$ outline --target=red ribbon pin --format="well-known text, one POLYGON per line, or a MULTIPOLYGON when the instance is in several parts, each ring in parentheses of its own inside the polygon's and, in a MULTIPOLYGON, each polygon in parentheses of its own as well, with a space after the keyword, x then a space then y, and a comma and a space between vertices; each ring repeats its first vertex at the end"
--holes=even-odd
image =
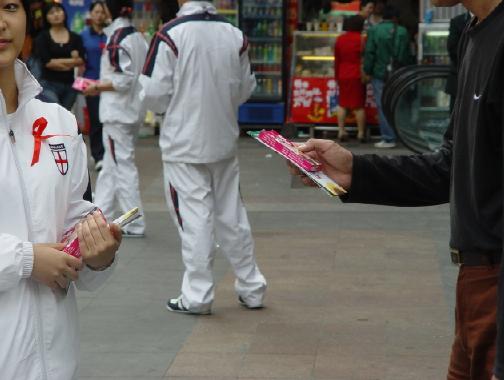
POLYGON ((34 149, 32 161, 30 166, 33 166, 39 162, 41 146, 43 141, 53 137, 58 137, 69 136, 67 135, 42 135, 47 126, 48 122, 44 117, 42 117, 34 121, 32 132, 34 139, 34 149))

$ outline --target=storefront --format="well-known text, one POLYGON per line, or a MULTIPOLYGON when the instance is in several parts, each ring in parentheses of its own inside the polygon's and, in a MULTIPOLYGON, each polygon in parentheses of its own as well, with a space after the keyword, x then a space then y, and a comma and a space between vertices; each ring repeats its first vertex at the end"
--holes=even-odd
MULTIPOLYGON (((336 40, 342 32, 342 23, 345 16, 357 14, 360 7, 360 1, 353 1, 344 3, 332 2, 298 2, 298 30, 292 33, 290 82, 286 123, 301 126, 325 126, 337 124, 336 109, 339 102, 339 93, 334 71, 334 48, 336 40), (313 6, 317 3, 318 7, 313 6)), ((377 124, 377 111, 371 86, 367 86, 366 104, 367 124, 372 125, 377 124)), ((351 124, 355 122, 353 115, 348 115, 347 124, 351 124)))

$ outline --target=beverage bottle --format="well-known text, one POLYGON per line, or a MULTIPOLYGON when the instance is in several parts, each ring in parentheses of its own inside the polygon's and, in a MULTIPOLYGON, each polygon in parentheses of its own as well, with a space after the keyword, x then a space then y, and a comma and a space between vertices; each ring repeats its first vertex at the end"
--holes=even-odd
POLYGON ((268 62, 269 57, 268 53, 269 53, 268 45, 262 45, 263 49, 263 58, 262 56, 263 61, 268 62))

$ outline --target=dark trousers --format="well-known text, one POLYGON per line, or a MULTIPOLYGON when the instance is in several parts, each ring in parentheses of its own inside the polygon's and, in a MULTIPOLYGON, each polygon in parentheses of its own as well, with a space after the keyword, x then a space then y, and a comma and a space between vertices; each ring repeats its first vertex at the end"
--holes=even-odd
POLYGON ((487 267, 472 267, 462 266, 457 280, 455 322, 455 338, 453 344, 447 380, 491 380, 496 351, 495 350, 497 329, 496 325, 497 311, 497 297, 499 270, 499 266, 487 267))
POLYGON ((95 162, 102 161, 104 154, 104 148, 102 138, 102 132, 103 126, 99 119, 99 108, 100 96, 94 96, 92 97, 86 97, 87 108, 88 110, 90 122, 90 129, 89 134, 90 142, 91 154, 95 161, 95 162))

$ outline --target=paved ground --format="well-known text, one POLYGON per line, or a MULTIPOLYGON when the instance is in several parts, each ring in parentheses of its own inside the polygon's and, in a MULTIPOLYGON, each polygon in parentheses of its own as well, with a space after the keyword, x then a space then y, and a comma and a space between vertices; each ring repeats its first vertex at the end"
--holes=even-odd
MULTIPOLYGON (((259 264, 269 283, 266 309, 259 311, 248 311, 238 306, 233 289, 233 277, 226 262, 220 256, 214 265, 218 287, 212 316, 198 317, 173 314, 165 310, 166 298, 178 296, 182 272, 177 232, 167 214, 162 187, 161 166, 156 141, 151 138, 140 141, 138 156, 148 227, 148 238, 124 242, 117 269, 108 283, 98 293, 79 293, 82 342, 82 361, 79 378, 90 380, 120 379, 125 380, 167 379, 190 380, 314 379, 323 380, 409 380, 443 379, 446 369, 452 332, 453 285, 457 270, 447 263, 448 211, 446 206, 416 209, 343 204, 314 189, 292 188, 284 162, 250 139, 243 138, 239 145, 242 170, 242 190, 254 233, 259 264)), ((355 146, 362 153, 370 148, 355 146)))

